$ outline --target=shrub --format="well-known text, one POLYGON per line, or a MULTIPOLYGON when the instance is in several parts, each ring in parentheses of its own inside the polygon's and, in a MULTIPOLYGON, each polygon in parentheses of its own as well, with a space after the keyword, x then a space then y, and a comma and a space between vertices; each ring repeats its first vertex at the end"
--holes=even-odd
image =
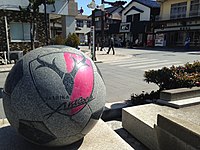
POLYGON ((78 48, 78 46, 80 43, 79 37, 74 33, 72 34, 70 33, 67 38, 65 43, 68 47, 69 46, 73 47, 78 48))
POLYGON ((194 62, 193 64, 187 63, 183 66, 179 66, 177 67, 173 66, 169 68, 165 67, 161 69, 156 70, 152 70, 146 71, 144 75, 145 79, 144 80, 149 83, 151 82, 156 84, 158 85, 160 90, 164 90, 171 89, 180 88, 197 86, 200 81, 200 62, 196 61, 198 62, 194 62))
POLYGON ((65 45, 66 40, 65 39, 62 35, 58 35, 55 37, 56 38, 52 40, 52 43, 56 45, 65 45))
POLYGON ((159 90, 155 92, 153 91, 150 93, 144 93, 144 90, 140 95, 134 94, 131 95, 131 99, 134 105, 138 105, 148 103, 146 100, 150 100, 152 103, 154 100, 159 98, 160 91, 170 89, 180 88, 184 88, 185 87, 190 88, 194 86, 200 86, 200 62, 198 61, 197 61, 193 63, 187 63, 183 66, 176 66, 178 67, 173 66, 169 68, 165 67, 161 68, 163 69, 154 70, 150 70, 145 72, 144 77, 146 78, 143 80, 149 83, 151 82, 156 84, 159 86, 159 90))

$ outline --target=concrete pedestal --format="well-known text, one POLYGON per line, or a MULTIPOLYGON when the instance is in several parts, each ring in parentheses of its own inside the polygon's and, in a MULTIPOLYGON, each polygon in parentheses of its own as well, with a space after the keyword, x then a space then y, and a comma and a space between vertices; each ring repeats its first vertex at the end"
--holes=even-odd
POLYGON ((36 150, 34 149, 41 150, 91 150, 132 150, 133 148, 117 135, 106 123, 101 120, 99 120, 95 127, 81 140, 71 145, 63 147, 49 147, 43 147, 36 145, 33 144, 26 141, 8 124, 0 125, 0 149, 17 150, 36 150))

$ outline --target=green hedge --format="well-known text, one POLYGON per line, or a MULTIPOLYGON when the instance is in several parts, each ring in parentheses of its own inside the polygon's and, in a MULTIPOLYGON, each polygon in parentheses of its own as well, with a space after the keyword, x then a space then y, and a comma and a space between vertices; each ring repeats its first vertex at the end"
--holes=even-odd
POLYGON ((198 61, 197 61, 193 63, 187 63, 183 66, 173 66, 169 68, 165 67, 161 69, 156 70, 152 70, 146 71, 144 75, 145 79, 144 80, 148 83, 152 82, 158 85, 160 90, 164 90, 171 89, 189 87, 198 86, 200 81, 200 62, 198 61))
POLYGON ((134 92, 131 96, 131 99, 134 105, 138 105, 148 103, 146 100, 150 100, 152 103, 154 99, 159 99, 160 91, 164 90, 180 88, 190 88, 196 86, 200 86, 200 62, 198 61, 193 62, 195 63, 186 63, 185 65, 181 66, 171 66, 170 68, 164 67, 162 69, 154 70, 150 70, 145 72, 144 77, 145 78, 144 81, 146 81, 148 83, 154 83, 158 85, 159 86, 159 90, 157 91, 153 91, 150 93, 145 93, 144 91, 140 94, 134 94, 134 92))

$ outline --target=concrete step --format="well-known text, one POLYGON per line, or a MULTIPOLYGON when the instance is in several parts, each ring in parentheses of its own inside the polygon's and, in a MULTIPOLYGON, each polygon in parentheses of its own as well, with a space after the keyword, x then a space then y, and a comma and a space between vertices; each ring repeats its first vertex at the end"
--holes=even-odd
MULTIPOLYGON (((78 142, 68 146, 57 148, 60 150, 68 150, 66 149, 75 150, 132 150, 133 148, 128 144, 116 133, 104 122, 104 121, 100 120, 98 122, 92 130, 84 137, 83 141, 78 142)), ((0 138, 0 149, 5 149, 12 150, 10 149, 19 150, 36 150, 34 149, 40 150, 44 150, 44 147, 39 146, 26 142, 22 137, 18 135, 16 131, 15 131, 8 123, 1 126, 0 127, 0 133, 1 131, 0 138)))
POLYGON ((122 111, 122 125, 130 134, 136 138, 151 150, 172 150, 170 149, 179 150, 199 150, 200 148, 200 112, 199 114, 200 109, 200 105, 195 105, 193 106, 176 109, 170 107, 153 104, 149 104, 145 105, 137 106, 125 108, 122 111))
POLYGON ((200 97, 196 97, 192 98, 185 99, 173 101, 167 101, 160 99, 156 101, 156 103, 168 106, 175 108, 181 108, 195 105, 200 104, 200 97))
POLYGON ((159 145, 159 149, 162 150, 199 150, 200 148, 200 126, 196 124, 189 121, 182 119, 184 118, 173 117, 169 115, 164 114, 158 115, 157 127, 156 125, 155 128, 157 135, 159 145))
POLYGON ((160 99, 167 101, 173 101, 185 99, 196 97, 200 97, 200 87, 195 87, 191 88, 182 88, 167 90, 162 91, 160 94, 160 99))
POLYGON ((136 138, 141 142, 147 147, 152 150, 159 150, 158 145, 156 132, 154 129, 154 125, 157 124, 157 115, 161 113, 174 113, 174 111, 175 109, 169 107, 152 104, 148 104, 144 105, 136 106, 133 107, 123 108, 122 113, 122 125, 130 134, 136 138))

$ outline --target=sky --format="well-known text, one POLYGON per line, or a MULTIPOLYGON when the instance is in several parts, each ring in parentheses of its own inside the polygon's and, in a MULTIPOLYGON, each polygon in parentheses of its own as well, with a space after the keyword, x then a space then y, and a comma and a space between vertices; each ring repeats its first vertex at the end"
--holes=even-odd
MULTIPOLYGON (((86 6, 90 3, 91 3, 92 0, 75 0, 78 4, 78 7, 79 11, 82 6, 84 12, 82 13, 85 15, 91 15, 92 11, 91 9, 86 6)), ((100 6, 101 0, 95 0, 95 2, 98 6, 99 4, 100 6)), ((113 2, 118 1, 120 0, 106 0, 104 1, 113 2)), ((126 5, 132 0, 124 0, 128 2, 124 5, 126 5)), ((105 7, 109 7, 109 5, 105 5, 105 7)))

